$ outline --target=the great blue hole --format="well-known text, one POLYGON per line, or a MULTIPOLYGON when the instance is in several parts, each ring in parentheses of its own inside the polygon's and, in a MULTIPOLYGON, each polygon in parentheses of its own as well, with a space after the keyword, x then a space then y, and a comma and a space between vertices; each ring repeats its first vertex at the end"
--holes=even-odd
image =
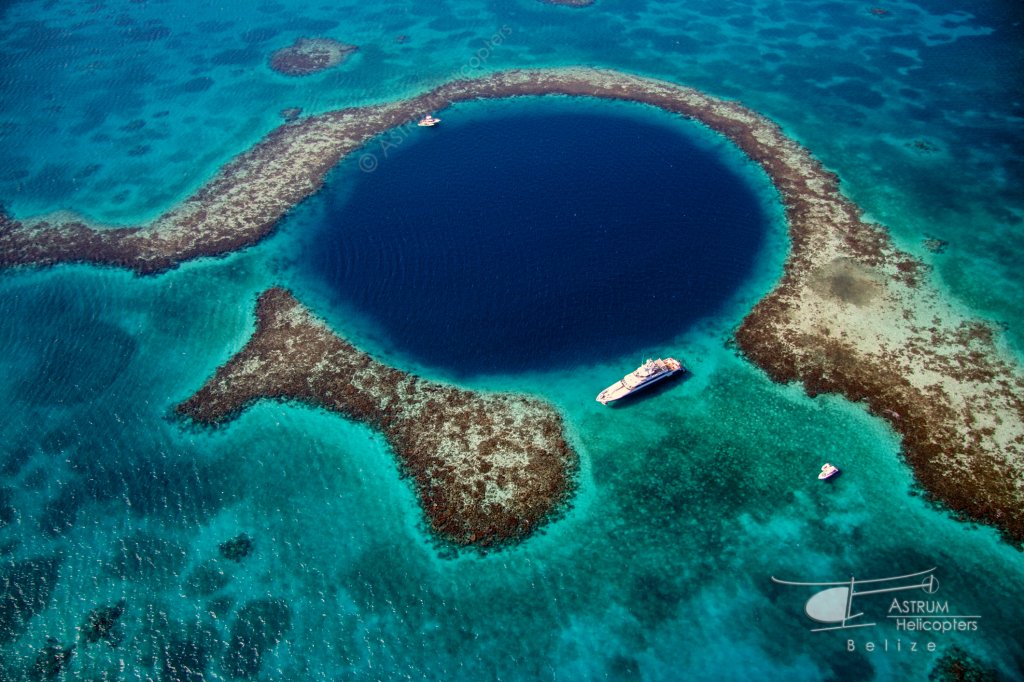
POLYGON ((372 322, 397 352, 456 376, 542 370, 650 353, 673 353, 668 344, 691 324, 717 312, 751 274, 762 248, 768 218, 753 185, 735 163, 725 163, 721 148, 701 142, 694 124, 645 107, 595 103, 573 108, 568 101, 537 99, 502 107, 494 103, 458 107, 442 113, 443 122, 435 128, 413 129, 395 148, 373 141, 362 151, 374 154, 379 164, 372 173, 358 170, 359 151, 331 175, 325 188, 304 215, 309 236, 303 262, 343 306, 372 322))

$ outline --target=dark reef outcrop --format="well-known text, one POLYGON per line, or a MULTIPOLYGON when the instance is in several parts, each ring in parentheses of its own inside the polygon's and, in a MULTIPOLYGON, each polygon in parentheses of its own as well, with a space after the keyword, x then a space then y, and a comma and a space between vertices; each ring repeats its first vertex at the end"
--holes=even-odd
MULTIPOLYGON (((364 147, 375 135, 410 123, 425 111, 437 111, 452 103, 476 99, 555 94, 635 101, 697 120, 731 140, 768 173, 786 210, 790 247, 780 282, 747 316, 735 335, 742 352, 777 382, 801 382, 809 394, 836 393, 864 403, 902 435, 907 460, 931 497, 959 514, 994 525, 1014 544, 1024 543, 1024 478, 1005 474, 1024 470, 1024 376, 1017 360, 1001 346, 992 328, 969 318, 929 283, 926 265, 896 248, 885 229, 863 220, 859 209, 841 194, 838 179, 773 122, 739 104, 671 83, 612 71, 574 68, 499 72, 480 79, 452 81, 422 95, 397 102, 331 112, 285 124, 225 166, 205 187, 147 227, 101 229, 73 217, 19 221, 0 215, 0 267, 75 261, 125 266, 139 273, 160 272, 197 257, 224 254, 262 240, 289 209, 321 187, 327 171, 346 155, 364 147)), ((278 395, 309 397, 308 388, 294 376, 278 395)), ((209 391, 203 395, 220 405, 226 398, 209 391)), ((373 409, 346 408, 352 414, 373 414, 373 409)), ((275 395, 273 386, 263 386, 264 393, 275 395)), ((202 405, 189 408, 202 416, 202 405)))
POLYGON ((104 641, 113 646, 117 646, 121 639, 120 634, 115 629, 125 609, 125 600, 121 599, 116 605, 98 607, 89 612, 85 620, 79 627, 80 636, 86 644, 90 644, 104 641))
POLYGON ((954 646, 947 650, 934 665, 928 676, 929 682, 997 682, 1002 678, 995 669, 973 656, 962 648, 954 646))
POLYGON ((270 58, 270 67, 276 72, 290 76, 303 76, 313 74, 341 64, 350 53, 354 52, 359 48, 328 38, 300 38, 292 45, 275 51, 270 58))
POLYGON ((281 117, 286 123, 290 123, 298 119, 302 113, 302 109, 299 107, 289 107, 281 110, 279 113, 281 117))
POLYGON ((254 542, 250 536, 246 533, 242 533, 237 536, 220 544, 218 548, 220 555, 224 558, 232 561, 239 562, 250 554, 254 549, 254 542))
POLYGON ((229 420, 254 401, 264 398, 288 399, 316 405, 366 423, 383 432, 407 474, 411 477, 433 531, 455 544, 484 546, 519 538, 533 531, 567 496, 578 458, 564 438, 562 419, 558 412, 540 400, 518 395, 480 393, 432 382, 380 363, 336 335, 284 289, 273 288, 258 297, 256 330, 249 342, 194 395, 176 408, 179 414, 205 424, 229 420))

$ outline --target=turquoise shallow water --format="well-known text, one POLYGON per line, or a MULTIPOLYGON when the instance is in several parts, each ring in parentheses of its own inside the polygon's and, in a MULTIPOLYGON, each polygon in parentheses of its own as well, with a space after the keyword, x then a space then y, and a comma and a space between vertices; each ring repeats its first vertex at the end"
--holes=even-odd
MULTIPOLYGON (((889 429, 853 404, 773 385, 728 347, 729 332, 778 276, 785 243, 776 200, 763 175, 717 138, 680 122, 678 134, 694 136, 746 180, 771 220, 755 269, 715 314, 692 323, 664 345, 695 367, 692 377, 622 409, 600 409, 592 395, 636 362, 632 356, 599 361, 580 356, 568 367, 472 377, 467 385, 540 394, 561 408, 582 459, 578 493, 564 516, 518 547, 487 555, 453 552, 428 538, 413 494, 381 439, 369 430, 315 410, 268 402, 215 432, 185 428, 168 413, 249 338, 256 294, 283 282, 346 335, 395 364, 441 379, 449 374, 412 356, 369 321, 342 307, 298 259, 311 235, 302 229, 303 206, 264 244, 224 259, 196 262, 154 279, 82 266, 0 273, 0 385, 6 408, 0 420, 0 593, 0 679, 21 680, 49 636, 69 645, 91 609, 125 600, 116 645, 81 643, 62 679, 221 679, 253 670, 254 657, 238 655, 237 642, 264 643, 259 679, 925 679, 938 653, 864 650, 868 641, 956 644, 1014 680, 1024 664, 1020 586, 1024 559, 989 530, 955 521, 921 499, 889 429), (801 608, 811 593, 772 584, 770 575, 801 581, 905 574, 934 566, 951 612, 981 615, 977 631, 937 635, 907 634, 885 620, 890 599, 870 596, 857 603, 879 626, 816 634, 801 608), (220 556, 217 545, 242 533, 252 537, 254 552, 237 563, 220 556), (843 461, 848 472, 830 487, 808 480, 824 458, 843 461)), ((159 214, 279 122, 279 110, 296 105, 313 112, 409 94, 457 74, 520 66, 601 65, 661 77, 741 100, 778 121, 840 175, 847 193, 906 246, 930 260, 945 289, 980 314, 1006 323, 1008 342, 1020 348, 1022 173, 1020 8, 1006 3, 891 3, 879 18, 865 4, 844 2, 632 3, 603 0, 577 11, 534 2, 362 3, 189 3, 149 1, 93 3, 14 2, 0 6, 0 201, 18 216, 69 208, 109 223, 129 223, 159 214), (341 68, 305 79, 282 78, 265 67, 270 51, 313 33, 361 46, 341 68), (926 235, 950 242, 942 255, 923 250, 926 235), (508 38, 472 59, 503 26, 508 38)), ((638 107, 582 102, 589 115, 647 117, 638 107)), ((451 115, 487 117, 487 106, 465 106, 451 115)), ((358 176, 358 168, 343 163, 337 178, 358 176)))

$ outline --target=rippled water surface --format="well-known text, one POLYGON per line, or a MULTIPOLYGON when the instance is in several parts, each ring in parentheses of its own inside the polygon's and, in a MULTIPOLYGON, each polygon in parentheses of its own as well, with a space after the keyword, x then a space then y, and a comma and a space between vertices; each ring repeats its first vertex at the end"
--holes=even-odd
POLYGON ((359 172, 366 155, 342 167, 324 191, 285 228, 308 236, 303 262, 343 306, 375 321, 380 334, 419 362, 461 375, 508 373, 605 361, 664 347, 689 326, 720 311, 753 273, 769 230, 782 231, 768 219, 774 212, 768 180, 744 165, 742 157, 693 125, 645 107, 556 99, 465 105, 445 112, 445 127, 415 131, 394 148, 388 135, 366 147, 379 165, 373 173, 359 172))
MULTIPOLYGON (((350 158, 263 243, 227 258, 194 262, 155 278, 78 265, 0 274, 0 680, 108 680, 575 679, 922 680, 954 645, 1007 679, 1021 679, 1024 557, 989 529, 954 520, 921 497, 889 428, 856 405, 773 384, 732 350, 730 332, 778 278, 786 244, 777 198, 763 175, 720 138, 691 124, 638 106, 558 99, 460 105, 441 112, 442 125, 398 146, 367 174, 350 158), (428 536, 412 488, 379 435, 334 415, 295 405, 263 402, 217 431, 188 427, 169 413, 250 337, 257 293, 284 283, 342 333, 393 364, 473 387, 527 391, 556 404, 582 457, 578 491, 566 513, 519 546, 488 554, 454 551, 428 536), (874 627, 819 633, 802 611, 811 591, 774 584, 771 576, 803 581, 895 576, 933 567, 950 614, 979 614, 977 630, 943 633, 898 631, 887 594, 856 600, 874 627), (619 409, 601 408, 592 396, 637 364, 642 351, 680 356, 693 374, 619 409), (663 307, 642 296, 675 294, 667 313, 639 324, 625 309, 663 307), (813 477, 824 460, 839 462, 845 474, 831 486, 813 477), (643 273, 636 279, 592 280, 611 263, 643 273), (653 244, 669 244, 649 268, 635 268, 653 244), (538 327, 537 309, 566 321, 558 329, 538 327), (503 289, 520 267, 544 274, 503 289), (622 323, 622 337, 605 337, 609 316, 622 323), (495 336, 507 337, 505 352, 494 358, 495 336)), ((1022 10, 1017 3, 894 2, 877 8, 860 2, 758 0, 746 3, 603 0, 576 10, 530 0, 453 0, 449 2, 23 1, 0 3, 0 202, 17 217, 71 209, 108 224, 130 224, 159 215, 281 122, 286 107, 312 113, 408 95, 458 75, 508 68, 585 64, 664 78, 736 100, 773 118, 841 177, 843 189, 906 248, 928 260, 943 288, 977 314, 1003 325, 1010 348, 1021 349, 1023 274, 1022 10), (343 66, 306 78, 281 77, 266 66, 271 51, 316 34, 360 46, 343 66), (946 242, 940 253, 924 248, 928 237, 946 242)))

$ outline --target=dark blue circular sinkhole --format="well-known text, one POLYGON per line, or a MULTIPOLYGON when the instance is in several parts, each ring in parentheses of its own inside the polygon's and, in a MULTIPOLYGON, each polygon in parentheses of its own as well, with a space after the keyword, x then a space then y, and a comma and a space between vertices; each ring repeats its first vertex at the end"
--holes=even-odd
POLYGON ((357 311, 375 324, 397 352, 457 376, 526 371, 610 360, 628 354, 674 352, 667 345, 692 323, 719 310, 752 273, 769 219, 748 178, 722 158, 721 149, 700 141, 701 131, 662 112, 611 104, 571 107, 568 102, 535 100, 527 106, 466 105, 441 113, 444 121, 438 128, 413 129, 408 137, 386 136, 356 153, 330 177, 323 193, 304 215, 313 222, 302 262, 325 282, 341 307, 357 311), (359 172, 357 162, 363 153, 375 154, 379 163, 374 173, 359 172))

